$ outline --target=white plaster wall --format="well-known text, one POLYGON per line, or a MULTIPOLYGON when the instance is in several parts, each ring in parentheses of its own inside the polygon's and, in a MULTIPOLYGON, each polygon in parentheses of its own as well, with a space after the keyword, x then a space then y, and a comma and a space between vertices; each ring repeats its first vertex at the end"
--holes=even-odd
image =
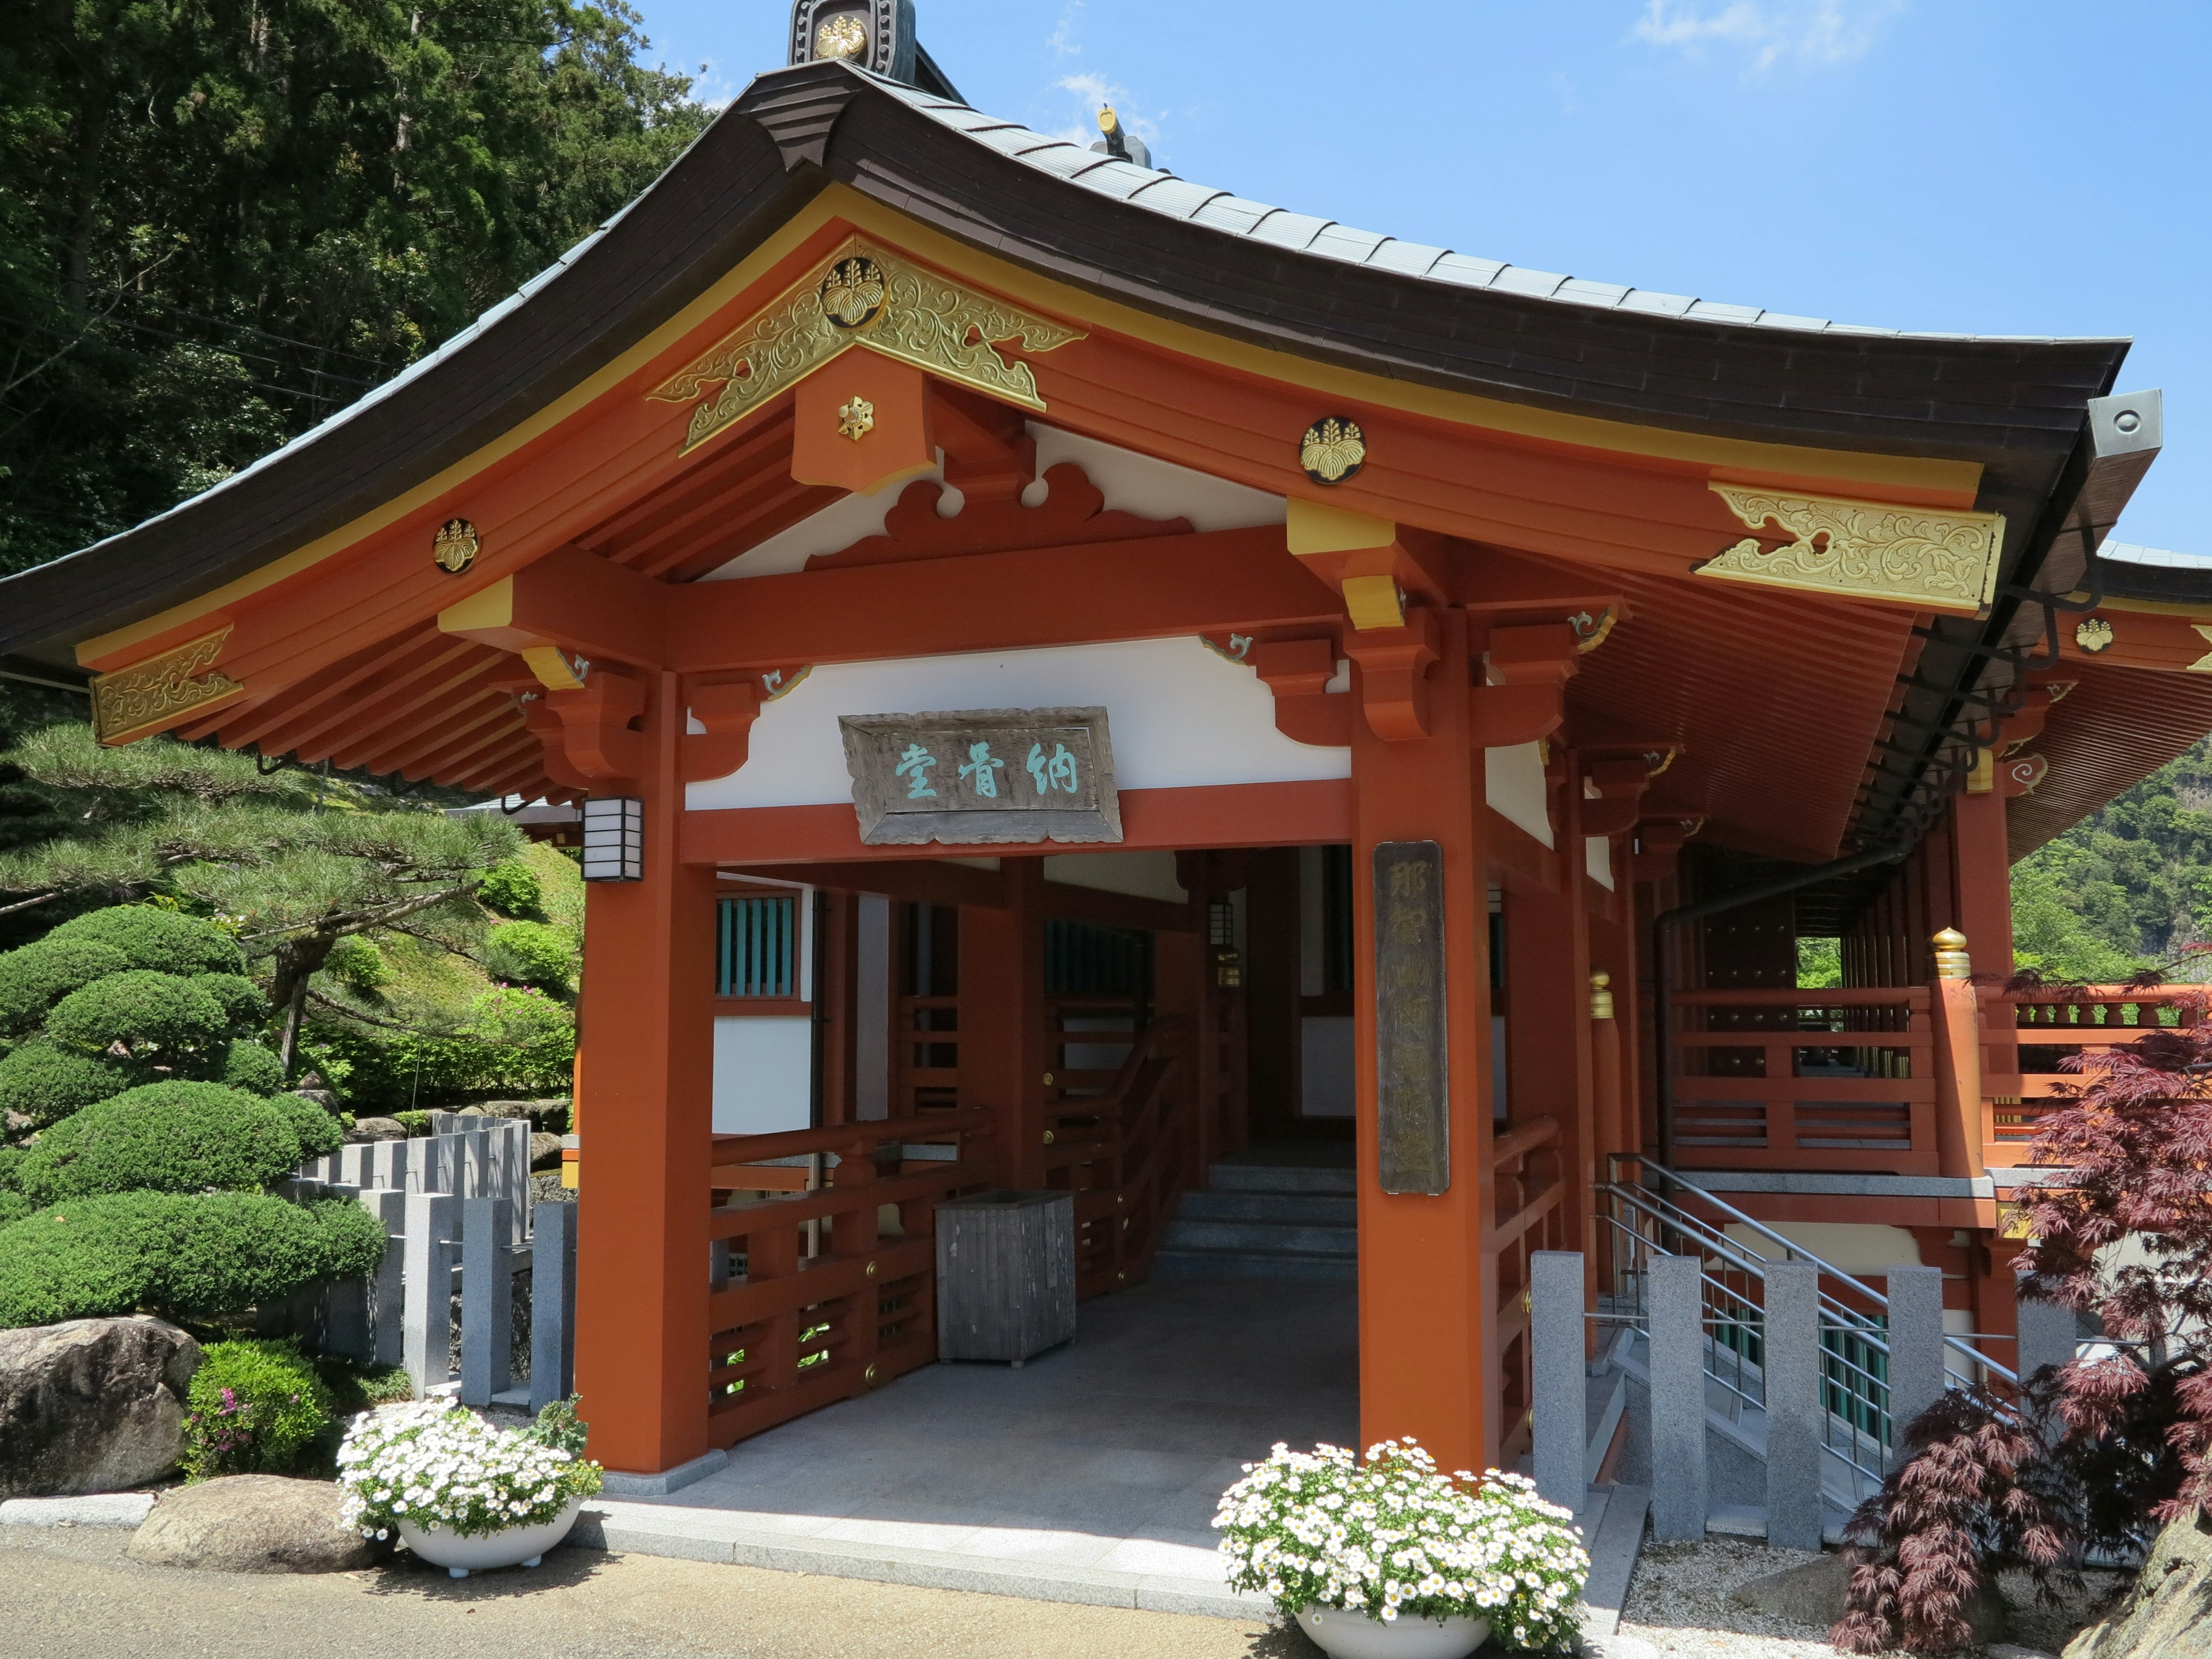
POLYGON ((688 786, 686 805, 695 810, 844 803, 852 799, 838 716, 1002 708, 1102 705, 1107 708, 1118 785, 1133 789, 1346 778, 1352 770, 1350 749, 1299 744, 1275 729, 1272 694, 1252 670, 1224 659, 1193 637, 823 665, 784 696, 766 706, 752 727, 749 760, 731 777, 688 786))
POLYGON ((1306 1015, 1301 1018, 1301 1113, 1307 1117, 1350 1117, 1356 1115, 1356 1081, 1353 1019, 1350 1016, 1306 1015))
MULTIPOLYGON (((1105 510, 1127 511, 1149 519, 1184 518, 1199 532, 1284 523, 1287 516, 1284 498, 1033 421, 1027 428, 1036 442, 1038 478, 1051 466, 1067 460, 1079 463, 1103 496, 1105 510)), ((1025 493, 1024 502, 1036 506, 1048 492, 1032 483, 1035 500, 1025 493)))
POLYGON ((1614 889, 1610 838, 1600 836, 1585 836, 1586 869, 1589 877, 1609 890, 1614 889))
MULTIPOLYGON (((700 580, 723 580, 791 573, 803 569, 810 558, 841 551, 859 541, 884 532, 886 515, 904 489, 919 480, 912 475, 866 494, 851 494, 750 549, 700 580)), ((950 489, 937 502, 940 517, 965 502, 959 490, 950 489)), ((942 465, 920 477, 942 482, 942 465)))
POLYGON ((1042 876, 1045 881, 1176 903, 1188 902, 1188 893, 1177 881, 1176 854, 1169 850, 1046 855, 1042 876))
POLYGON ((809 1127, 811 1121, 811 1020, 805 1016, 719 1017, 714 1020, 713 1128, 717 1133, 757 1133, 809 1127))
MULTIPOLYGON (((1765 1223, 1771 1230, 1841 1271, 1856 1276, 1885 1276, 1892 1267, 1923 1266, 1917 1243, 1908 1230, 1887 1224, 1783 1221, 1765 1223)), ((1728 1227, 1729 1237, 1743 1249, 1763 1259, 1781 1255, 1778 1247, 1739 1223, 1728 1227)))
POLYGON ((1540 744, 1533 743, 1486 750, 1486 800, 1491 808, 1531 835, 1547 848, 1554 847, 1554 837, 1548 815, 1548 800, 1540 744))

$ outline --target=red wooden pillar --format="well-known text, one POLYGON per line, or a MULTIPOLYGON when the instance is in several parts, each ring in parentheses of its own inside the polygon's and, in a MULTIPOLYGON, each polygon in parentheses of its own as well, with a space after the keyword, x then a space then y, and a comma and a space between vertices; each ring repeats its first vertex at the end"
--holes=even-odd
POLYGON ((577 1375, 593 1457, 615 1470, 655 1473, 702 1455, 708 1449, 708 1154, 711 1118, 715 870, 677 862, 684 793, 676 760, 686 710, 674 674, 652 676, 642 726, 643 880, 593 883, 587 886, 585 976, 591 988, 589 1191, 580 1217, 577 1293, 577 1375))
MULTIPOLYGON (((1365 720, 1355 722, 1353 748, 1357 1066, 1361 1428, 1366 1443, 1393 1437, 1416 1437, 1448 1471, 1494 1462, 1500 1430, 1493 1404, 1499 1379, 1495 1343, 1496 1267, 1486 1248, 1494 1215, 1492 1192, 1488 933, 1482 754, 1471 742, 1467 618, 1447 611, 1437 633, 1438 659, 1426 674, 1427 734, 1384 741, 1365 720), (1449 1187, 1442 1195, 1385 1194, 1379 1187, 1373 852, 1379 842, 1433 840, 1442 846, 1449 1061, 1449 1187)), ((1355 637, 1352 647, 1371 720, 1370 670, 1355 637)))
POLYGON ((1982 1033, 1984 1077, 2012 1079, 2020 1074, 2018 1019, 2011 1003, 1996 1000, 1996 992, 2014 972, 2006 800, 1999 787, 1964 794, 1954 799, 1953 838, 1960 902, 1959 930, 1963 932, 1986 1000, 1982 1033))
POLYGON ((1978 1178, 1984 1174, 1984 1101, 1982 1083, 1978 994, 1972 981, 1968 940, 1948 927, 1933 935, 1935 977, 1930 989, 1936 1089, 1936 1127, 1940 1174, 1949 1178, 1978 1178))
POLYGON ((1005 860, 1006 907, 962 906, 958 938, 958 1049, 961 1105, 992 1108, 997 1118, 994 1144, 1005 1183, 1016 1188, 1041 1188, 1044 1182, 1042 1106, 1046 1064, 1043 1004, 1042 860, 1034 856, 1005 860))

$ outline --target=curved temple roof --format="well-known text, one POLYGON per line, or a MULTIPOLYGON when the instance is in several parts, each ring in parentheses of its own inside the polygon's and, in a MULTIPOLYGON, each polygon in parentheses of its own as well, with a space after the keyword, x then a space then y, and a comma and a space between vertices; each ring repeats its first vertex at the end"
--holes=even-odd
POLYGON ((2048 506, 2081 430, 2084 402, 2110 390, 2126 343, 1903 335, 1553 276, 1346 228, 1138 167, 838 64, 763 74, 657 182, 600 230, 422 361, 309 433, 203 495, 106 542, 0 583, 0 649, 63 663, 75 641, 146 617, 268 563, 422 483, 576 385, 695 298, 834 179, 934 228, 1058 278, 1215 333, 1395 379, 1616 421, 1759 441, 1977 461, 1984 466, 1982 506, 2032 525, 2048 506))

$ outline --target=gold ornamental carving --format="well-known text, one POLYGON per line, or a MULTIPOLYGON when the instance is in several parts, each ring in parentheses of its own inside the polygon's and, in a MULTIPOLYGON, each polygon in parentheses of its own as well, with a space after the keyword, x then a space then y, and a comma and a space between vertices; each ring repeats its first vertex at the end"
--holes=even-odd
POLYGON ((91 684, 95 734, 102 744, 120 745, 149 735, 180 715, 241 693, 244 686, 214 668, 232 629, 226 628, 130 667, 95 677, 91 684))
POLYGON ((687 403, 704 398, 690 416, 683 449, 688 453, 856 343, 1000 399, 1042 411, 1045 406, 1029 365, 1003 357, 997 345, 1013 341, 1027 352, 1043 353, 1084 337, 1084 332, 975 290, 856 237, 817 270, 649 394, 662 402, 687 403))
POLYGON ((1327 416, 1312 423, 1300 439, 1299 464, 1309 477, 1317 483, 1334 485, 1349 479, 1361 470, 1368 455, 1363 429, 1348 416, 1327 416))
POLYGON ((1711 487, 1740 520, 1755 532, 1777 523, 1792 539, 1769 552, 1756 538, 1746 538, 1697 568, 1697 574, 1832 593, 1839 597, 1895 601, 1926 609, 1979 614, 1993 597, 2004 532, 2003 515, 1973 512, 1944 512, 1756 489, 1712 481, 1711 487))
POLYGON ((847 59, 857 58, 865 52, 867 43, 866 31, 858 18, 847 14, 825 21, 817 30, 815 43, 815 56, 819 59, 847 59))
POLYGON ((434 535, 432 550, 433 562, 449 575, 463 574, 472 566, 481 549, 481 538, 474 525, 465 519, 456 518, 447 520, 434 535))
POLYGON ((857 393, 837 411, 839 419, 838 432, 842 436, 855 442, 859 441, 875 428, 874 404, 857 393))

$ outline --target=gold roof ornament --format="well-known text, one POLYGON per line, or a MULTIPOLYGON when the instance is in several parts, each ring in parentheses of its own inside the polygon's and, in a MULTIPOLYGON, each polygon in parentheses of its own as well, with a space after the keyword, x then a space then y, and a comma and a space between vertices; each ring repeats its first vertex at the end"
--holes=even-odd
POLYGON ((838 410, 839 422, 837 429, 841 435, 857 443, 873 429, 875 424, 874 404, 856 393, 853 398, 838 410))
POLYGON ((472 566, 481 549, 481 539, 472 522, 459 517, 447 520, 434 535, 432 551, 434 562, 449 575, 463 574, 472 566))
POLYGON ((1595 1020, 1610 1020, 1615 1017, 1613 995, 1610 989, 1610 975, 1606 970, 1593 970, 1589 976, 1590 993, 1590 1016, 1595 1020))
POLYGON ((868 42, 866 28, 858 17, 847 14, 829 18, 821 23, 815 36, 814 55, 817 59, 848 59, 859 57, 866 51, 868 42))
POLYGON ((1331 416, 1317 420, 1306 429, 1300 441, 1299 464, 1309 477, 1317 483, 1334 486, 1352 478, 1363 468, 1368 453, 1362 428, 1348 416, 1331 416))
POLYGON ((2110 648, 2115 641, 2115 631, 2112 623, 2102 616, 2091 616, 2080 622, 2075 629, 2075 641, 2081 650, 2090 654, 2098 654, 2110 648))
POLYGON ((1936 611, 1981 614, 1994 595, 2005 524, 2002 514, 1910 507, 1753 489, 1714 481, 1708 483, 1739 520, 1755 532, 1777 523, 1790 539, 1769 551, 1757 536, 1743 538, 1696 568, 1695 574, 1826 592, 1837 597, 1896 601, 1936 611))
POLYGON ((687 453, 766 404, 779 393, 856 344, 999 398, 1041 412, 1046 406, 1028 363, 1000 355, 1000 343, 1016 343, 1024 353, 1046 353, 1084 337, 1084 332, 973 289, 856 236, 818 269, 647 395, 654 399, 679 404, 701 400, 687 422, 684 449, 687 453))
POLYGON ((178 717, 242 693, 244 686, 214 667, 232 630, 228 627, 125 668, 94 677, 90 684, 95 737, 100 744, 115 747, 151 735, 178 717))

